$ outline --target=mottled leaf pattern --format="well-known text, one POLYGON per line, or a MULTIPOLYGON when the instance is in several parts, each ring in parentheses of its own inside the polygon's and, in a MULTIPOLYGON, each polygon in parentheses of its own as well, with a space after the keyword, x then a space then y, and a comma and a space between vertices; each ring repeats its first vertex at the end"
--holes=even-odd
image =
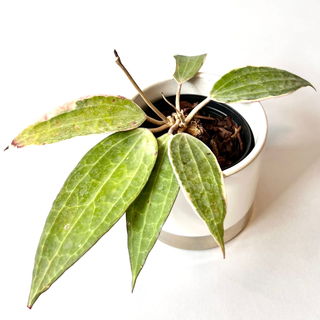
POLYGON ((132 291, 137 278, 146 260, 149 253, 157 240, 163 225, 167 218, 173 205, 179 189, 179 185, 177 181, 168 157, 168 142, 172 135, 166 134, 158 138, 158 144, 159 152, 156 164, 146 185, 138 197, 128 209, 126 213, 128 237, 128 245, 132 274, 132 291))
MULTIPOLYGON (((40 145, 58 142, 72 137, 109 132, 118 132, 107 137, 90 150, 81 160, 69 176, 54 202, 43 231, 36 254, 28 305, 30 309, 40 295, 99 240, 120 218, 126 212, 129 251, 132 274, 132 290, 150 252, 154 245, 175 201, 180 185, 189 203, 204 221, 225 256, 223 223, 226 213, 226 197, 222 173, 216 158, 206 145, 194 137, 185 133, 174 135, 166 134, 156 140, 152 133, 146 129, 137 129, 146 119, 146 114, 133 102, 120 96, 101 96, 89 96, 72 101, 46 114, 36 122, 25 129, 12 141, 11 145, 19 148, 29 145, 40 145)), ((307 81, 298 76, 283 70, 273 68, 248 66, 230 71, 215 83, 210 93, 210 99, 228 103, 235 102, 251 102, 286 95, 306 86, 314 87, 307 81)), ((173 76, 178 83, 176 106, 179 111, 179 97, 182 84, 195 76, 203 65, 206 54, 195 56, 175 55, 176 69, 173 76)))
POLYGON ((201 55, 195 56, 189 56, 175 55, 174 57, 176 61, 176 69, 174 75, 173 75, 176 81, 181 84, 187 81, 195 76, 202 66, 206 57, 206 53, 201 55))
POLYGON ((174 136, 169 145, 169 156, 180 185, 187 199, 194 209, 205 222, 214 238, 221 248, 225 257, 224 238, 224 229, 223 224, 226 213, 226 198, 222 173, 215 157, 209 148, 199 140, 188 134, 182 133, 174 136))
POLYGON ((157 155, 157 142, 152 133, 146 129, 136 129, 131 131, 116 133, 106 138, 89 151, 82 159, 70 175, 58 195, 49 214, 41 237, 36 255, 31 289, 28 306, 31 307, 39 296, 43 292, 89 249, 115 224, 138 195, 146 183, 154 166, 157 155))
POLYGON ((93 97, 72 101, 58 108, 42 117, 39 121, 23 130, 12 142, 12 145, 19 148, 29 145, 40 145, 53 143, 74 137, 109 132, 130 130, 139 127, 145 121, 146 117, 145 113, 132 101, 121 97, 111 96, 93 96, 93 97))
POLYGON ((228 103, 235 102, 246 102, 259 101, 275 97, 286 95, 291 93, 302 87, 309 86, 313 87, 309 82, 298 76, 284 70, 266 67, 259 67, 247 66, 247 67, 236 69, 231 71, 218 80, 214 85, 210 93, 210 97, 215 100, 228 103))

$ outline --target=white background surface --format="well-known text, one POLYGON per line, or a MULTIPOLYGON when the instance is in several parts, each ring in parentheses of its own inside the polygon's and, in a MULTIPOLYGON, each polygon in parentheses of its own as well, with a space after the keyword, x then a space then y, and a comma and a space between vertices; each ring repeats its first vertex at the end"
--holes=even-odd
MULTIPOLYGON (((226 246, 227 257, 224 261, 218 249, 194 252, 175 249, 158 241, 138 279, 134 294, 130 293, 131 279, 123 219, 48 290, 38 300, 31 311, 26 307, 36 249, 47 214, 55 197, 69 173, 81 158, 101 137, 76 139, 50 146, 25 148, 0 153, 1 218, 0 247, 0 319, 140 319, 224 319, 320 319, 320 199, 320 97, 310 88, 305 88, 289 96, 264 102, 270 128, 253 215, 244 231, 226 246)), ((4 149, 19 132, 42 114, 72 99, 90 94, 107 93, 131 97, 136 93, 114 61, 113 49, 117 49, 123 61, 142 88, 156 81, 171 77, 174 71, 174 54, 194 55, 209 53, 202 71, 223 74, 234 68, 246 65, 265 65, 285 69, 306 78, 320 91, 320 2, 316 0, 293 1, 273 0, 180 1, 12 1, 0 3, 0 74, 1 106, 0 147, 4 149)))

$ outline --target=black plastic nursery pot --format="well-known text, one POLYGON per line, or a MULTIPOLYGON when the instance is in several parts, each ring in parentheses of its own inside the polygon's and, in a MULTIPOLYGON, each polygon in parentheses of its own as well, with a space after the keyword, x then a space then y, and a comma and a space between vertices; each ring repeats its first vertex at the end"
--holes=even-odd
MULTIPOLYGON (((240 133, 243 144, 243 150, 238 158, 229 165, 221 166, 222 170, 227 169, 235 165, 244 159, 251 152, 254 147, 254 139, 252 131, 249 125, 242 115, 234 109, 228 105, 222 103, 218 103, 214 101, 210 101, 202 110, 212 118, 219 117, 226 118, 228 115, 232 119, 234 123, 241 127, 240 133)), ((180 101, 186 101, 192 104, 199 103, 206 98, 202 95, 190 94, 182 94, 180 97, 180 101)), ((164 99, 160 99, 153 103, 160 111, 167 111, 174 112, 174 109, 168 105, 168 104, 164 99)), ((175 96, 170 96, 165 98, 174 105, 175 102, 175 96)), ((149 109, 145 111, 151 116, 156 117, 156 115, 149 109)))

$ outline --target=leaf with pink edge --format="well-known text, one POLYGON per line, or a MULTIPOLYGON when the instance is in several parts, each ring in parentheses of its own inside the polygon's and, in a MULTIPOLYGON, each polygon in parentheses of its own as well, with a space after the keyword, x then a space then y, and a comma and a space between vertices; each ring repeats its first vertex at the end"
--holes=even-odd
POLYGON ((138 127, 145 121, 146 117, 145 113, 131 100, 116 96, 93 96, 91 97, 75 100, 64 105, 47 114, 34 124, 29 126, 24 130, 12 141, 12 145, 19 148, 30 145, 39 145, 55 143, 64 140, 79 136, 104 133, 108 132, 127 131, 138 127))

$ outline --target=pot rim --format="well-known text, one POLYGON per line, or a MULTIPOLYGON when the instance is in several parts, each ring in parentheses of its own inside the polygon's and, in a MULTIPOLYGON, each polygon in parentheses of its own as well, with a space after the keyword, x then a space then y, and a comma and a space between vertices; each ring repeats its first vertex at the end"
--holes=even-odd
MULTIPOLYGON (((233 166, 229 168, 222 171, 224 176, 224 177, 228 177, 246 168, 250 164, 259 156, 263 149, 266 143, 268 131, 268 123, 266 114, 264 108, 260 102, 252 102, 248 103, 232 103, 234 104, 223 103, 239 112, 248 122, 247 117, 236 108, 237 105, 250 105, 254 104, 260 107, 263 115, 264 125, 259 129, 259 133, 257 141, 255 141, 255 145, 251 152, 241 161, 233 166)), ((198 72, 194 77, 186 82, 192 85, 192 81, 193 82, 200 79, 214 81, 213 83, 217 81, 221 77, 211 73, 198 72)), ((155 83, 143 89, 143 93, 152 90, 156 86, 161 86, 167 83, 173 82, 177 85, 176 81, 172 77, 155 83)), ((141 96, 137 94, 131 99, 136 102, 136 99, 141 96)), ((159 93, 159 98, 161 98, 160 91, 159 93)), ((181 94, 188 93, 186 92, 181 92, 181 94)), ((200 93, 196 93, 199 94, 204 95, 206 94, 200 93)), ((249 126, 252 128, 249 122, 249 126)))
POLYGON ((268 130, 268 123, 266 113, 261 103, 259 102, 254 102, 261 106, 265 119, 265 129, 263 139, 261 142, 259 139, 259 144, 256 143, 253 149, 244 159, 234 166, 231 167, 223 171, 224 176, 227 177, 232 175, 244 169, 250 164, 259 156, 263 149, 265 145, 267 140, 268 130))

